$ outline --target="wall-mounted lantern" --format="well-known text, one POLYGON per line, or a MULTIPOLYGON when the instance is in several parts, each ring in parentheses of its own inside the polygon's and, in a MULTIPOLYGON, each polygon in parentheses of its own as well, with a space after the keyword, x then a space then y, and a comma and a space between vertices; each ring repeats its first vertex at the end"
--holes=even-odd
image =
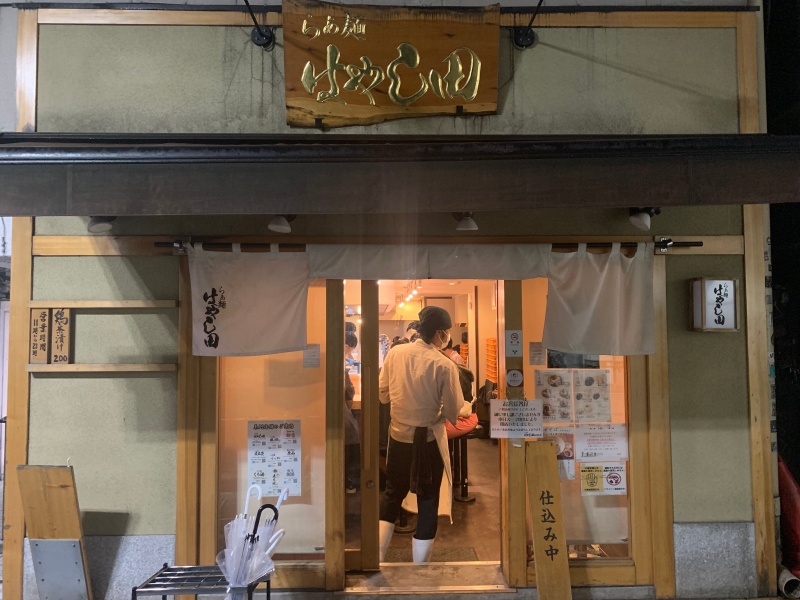
POLYGON ((738 279, 721 279, 699 278, 690 280, 690 303, 691 329, 695 331, 712 332, 734 332, 739 330, 738 279))

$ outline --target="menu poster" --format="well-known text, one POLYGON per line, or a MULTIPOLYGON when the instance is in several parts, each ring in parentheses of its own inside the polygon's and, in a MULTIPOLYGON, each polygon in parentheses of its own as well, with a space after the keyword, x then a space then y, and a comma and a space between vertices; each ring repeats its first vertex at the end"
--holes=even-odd
POLYGON ((582 496, 599 495, 627 495, 626 467, 625 463, 601 463, 597 464, 587 463, 580 463, 581 493, 582 496))
POLYGON ((289 496, 300 496, 302 487, 301 474, 301 443, 300 420, 289 420, 285 421, 248 421, 248 487, 253 484, 258 484, 261 488, 264 496, 279 496, 283 488, 289 488, 289 496))
POLYGON ((576 459, 582 462, 628 461, 627 425, 623 424, 577 424, 576 429, 575 441, 576 459))
POLYGON ((536 370, 535 397, 543 401, 543 418, 545 422, 560 422, 573 420, 573 407, 571 387, 571 371, 567 370, 536 370))
POLYGON ((574 427, 570 426, 560 427, 548 426, 544 428, 544 439, 549 439, 556 445, 557 451, 557 462, 560 480, 575 480, 575 432, 574 427))
POLYGON ((542 402, 538 400, 508 399, 494 399, 490 401, 491 413, 491 425, 490 434, 491 438, 532 438, 541 437, 543 433, 542 424, 542 402))
POLYGON ((575 370, 573 379, 574 387, 575 413, 577 422, 601 422, 610 423, 612 418, 611 412, 610 379, 610 370, 575 370))

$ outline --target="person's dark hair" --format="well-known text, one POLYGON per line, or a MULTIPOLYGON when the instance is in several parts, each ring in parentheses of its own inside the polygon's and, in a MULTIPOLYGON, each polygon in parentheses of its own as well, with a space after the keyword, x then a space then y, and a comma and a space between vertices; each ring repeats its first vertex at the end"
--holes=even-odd
POLYGON ((453 347, 453 342, 452 338, 450 338, 447 345, 446 345, 444 349, 446 350, 448 349, 452 349, 453 347))
POLYGON ((462 332, 461 339, 462 343, 467 344, 468 344, 468 332, 464 331, 466 332, 462 332))
POLYGON ((452 326, 452 322, 449 313, 441 307, 433 306, 426 306, 419 314, 419 323, 417 330, 422 338, 427 343, 431 343, 437 331, 442 330, 449 330, 452 326))
POLYGON ((414 343, 413 342, 422 337, 419 332, 415 332, 410 339, 410 342, 414 343))
POLYGON ((358 330, 357 329, 355 324, 349 321, 345 321, 345 331, 354 333, 358 330))
POLYGON ((358 343, 358 338, 353 332, 347 331, 345 335, 345 344, 352 348, 357 347, 358 343))
POLYGON ((396 336, 393 340, 390 349, 398 345, 407 344, 411 342, 408 338, 400 336, 396 336))

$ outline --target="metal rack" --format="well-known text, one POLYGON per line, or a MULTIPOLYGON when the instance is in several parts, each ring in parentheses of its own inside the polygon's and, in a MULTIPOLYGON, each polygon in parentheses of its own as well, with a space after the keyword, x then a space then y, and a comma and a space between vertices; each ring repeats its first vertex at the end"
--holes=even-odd
POLYGON ((270 584, 271 574, 245 587, 229 587, 226 579, 217 566, 175 566, 171 567, 165 563, 162 568, 146 581, 140 585, 132 588, 132 600, 136 600, 143 596, 161 596, 163 600, 170 596, 185 594, 191 595, 210 594, 232 592, 246 593, 248 600, 252 600, 257 585, 262 582, 266 582, 265 597, 269 600, 271 591, 270 584))

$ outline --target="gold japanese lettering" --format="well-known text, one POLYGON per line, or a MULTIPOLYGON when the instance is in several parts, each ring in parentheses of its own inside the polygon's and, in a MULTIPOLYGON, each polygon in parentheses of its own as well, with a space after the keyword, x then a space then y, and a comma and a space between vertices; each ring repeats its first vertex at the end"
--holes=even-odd
POLYGON ((342 29, 342 37, 352 37, 357 40, 361 41, 365 39, 366 24, 361 22, 361 19, 357 16, 354 20, 349 13, 346 13, 346 19, 342 29))
POLYGON ((370 58, 362 55, 361 60, 364 68, 361 68, 356 65, 348 65, 345 70, 351 78, 342 86, 349 91, 361 90, 361 93, 367 95, 371 105, 375 106, 375 101, 371 91, 385 79, 383 68, 373 65, 370 58), (368 77, 374 75, 372 81, 365 86, 362 82, 363 77, 368 77))
POLYGON ((442 61, 448 63, 448 68, 444 78, 435 70, 430 71, 429 77, 433 93, 438 97, 444 99, 446 94, 451 99, 460 96, 467 102, 474 100, 477 94, 480 81, 481 61, 475 52, 468 48, 458 48, 442 61), (470 61, 468 72, 465 76, 461 58, 458 54, 462 51, 468 53, 470 61), (462 86, 461 80, 465 80, 462 86))
POLYGON ((322 32, 325 34, 336 34, 340 32, 340 27, 335 24, 333 17, 329 15, 327 18, 326 23, 323 27, 322 32))
POLYGON ((420 58, 418 50, 412 45, 407 43, 402 43, 397 47, 398 53, 398 57, 391 62, 387 69, 387 74, 391 82, 389 92, 389 97, 392 102, 401 106, 408 106, 420 98, 427 92, 429 85, 424 76, 419 73, 419 77, 422 85, 416 92, 409 96, 403 96, 400 92, 401 79, 397 72, 398 67, 402 65, 411 68, 416 68, 419 64, 420 58))
POLYGON ((318 27, 309 26, 308 19, 311 19, 313 16, 309 14, 306 19, 303 20, 302 28, 301 30, 302 34, 310 36, 312 40, 317 38, 321 33, 318 27))
POLYGON ((336 71, 345 71, 345 66, 339 63, 340 50, 333 44, 327 46, 327 50, 326 69, 317 75, 313 63, 309 60, 305 66, 301 77, 301 81, 307 92, 312 93, 321 79, 327 75, 330 87, 328 91, 321 91, 317 93, 317 101, 321 103, 331 99, 346 105, 346 102, 339 97, 339 86, 336 80, 336 71))

